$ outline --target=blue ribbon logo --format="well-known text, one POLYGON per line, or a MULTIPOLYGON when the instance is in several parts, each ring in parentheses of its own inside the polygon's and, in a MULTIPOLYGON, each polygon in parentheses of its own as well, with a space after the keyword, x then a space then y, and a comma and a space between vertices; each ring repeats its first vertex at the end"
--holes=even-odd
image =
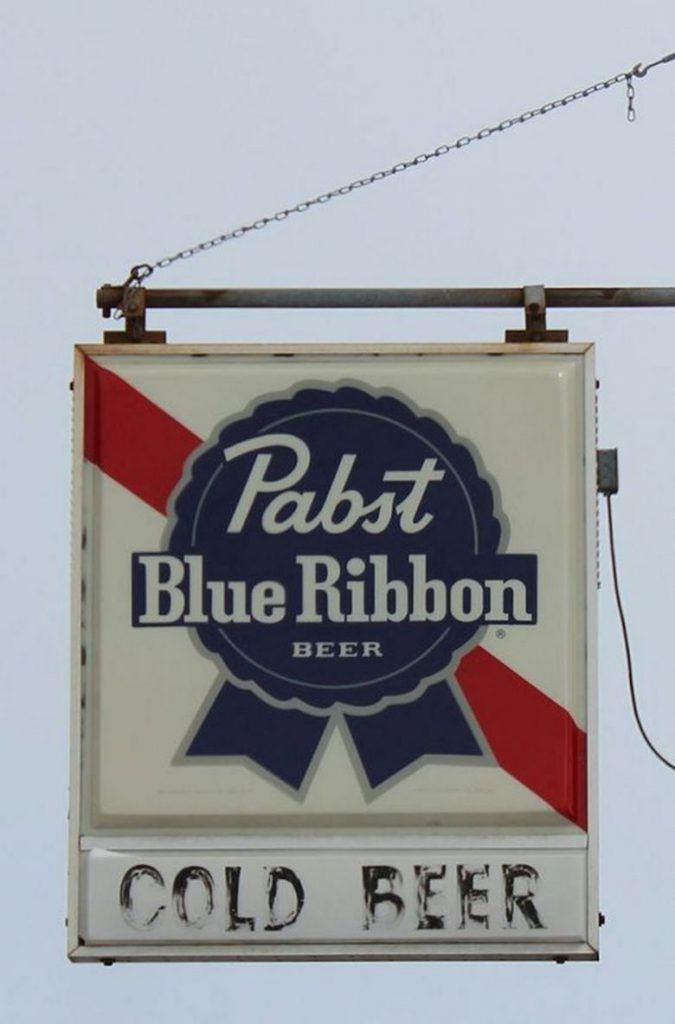
POLYGON ((202 646, 221 663, 224 679, 193 728, 183 750, 186 758, 246 757, 296 791, 300 791, 329 724, 337 721, 346 732, 369 787, 374 789, 424 756, 481 757, 484 753, 449 679, 453 662, 492 623, 533 624, 536 620, 536 556, 503 554, 504 530, 496 511, 494 490, 479 473, 474 456, 438 419, 419 414, 398 397, 349 386, 332 390, 306 387, 292 395, 264 400, 251 414, 226 423, 194 454, 188 476, 175 494, 167 551, 132 555, 133 624, 138 627, 179 626, 194 629, 202 646))

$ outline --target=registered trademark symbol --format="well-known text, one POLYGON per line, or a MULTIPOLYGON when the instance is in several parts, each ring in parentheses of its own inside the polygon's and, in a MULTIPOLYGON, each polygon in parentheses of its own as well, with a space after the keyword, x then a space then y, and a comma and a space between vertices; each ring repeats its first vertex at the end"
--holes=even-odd
POLYGON ((496 632, 496 635, 498 639, 504 639, 506 636, 506 632, 503 628, 499 628, 496 632))

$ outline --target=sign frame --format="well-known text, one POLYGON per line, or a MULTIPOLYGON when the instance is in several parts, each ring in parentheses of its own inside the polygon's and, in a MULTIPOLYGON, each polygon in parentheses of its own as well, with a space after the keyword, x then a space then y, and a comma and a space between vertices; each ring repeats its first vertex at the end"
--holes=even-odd
MULTIPOLYGON (((596 569, 597 521, 595 431, 596 403, 592 344, 558 344, 332 343, 296 343, 131 345, 79 345, 75 351, 73 469, 71 748, 68 955, 73 962, 101 961, 350 960, 591 960, 598 959, 597 734, 597 580, 596 569), (447 832, 418 836, 403 829, 386 848, 412 864, 415 859, 445 857, 454 872, 457 851, 470 850, 472 855, 517 860, 517 851, 537 849, 546 857, 558 848, 583 851, 586 917, 583 941, 469 941, 456 935, 425 943, 391 938, 380 941, 290 941, 183 942, 176 940, 153 944, 150 936, 132 941, 92 942, 82 935, 87 914, 89 864, 106 841, 106 837, 86 835, 83 825, 83 709, 88 653, 82 641, 83 593, 83 458, 85 408, 84 393, 85 362, 89 357, 101 361, 120 355, 127 357, 151 357, 168 361, 176 357, 231 356, 273 361, 279 357, 354 359, 410 358, 411 363, 426 356, 498 356, 509 360, 535 356, 577 357, 583 368, 583 430, 586 633, 585 657, 588 754, 588 829, 583 842, 580 836, 556 837, 482 832, 477 835, 457 835, 449 845, 447 832)), ((375 829, 361 831, 355 844, 354 831, 336 828, 313 838, 305 833, 294 836, 281 829, 275 834, 252 834, 244 830, 221 833, 172 836, 128 829, 127 835, 107 836, 107 847, 123 858, 129 850, 166 859, 174 851, 207 859, 216 852, 236 859, 239 854, 261 853, 276 860, 307 855, 326 858, 382 848, 382 835, 375 829)))

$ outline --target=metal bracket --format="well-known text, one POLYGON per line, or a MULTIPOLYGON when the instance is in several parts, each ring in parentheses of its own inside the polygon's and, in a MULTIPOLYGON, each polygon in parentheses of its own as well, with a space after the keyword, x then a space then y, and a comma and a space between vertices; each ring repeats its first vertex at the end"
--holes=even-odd
POLYGON ((518 344, 529 343, 568 343, 570 333, 566 330, 548 330, 546 324, 546 294, 544 285, 536 285, 523 287, 523 299, 525 315, 525 330, 506 330, 505 335, 505 342, 518 344))
MULTIPOLYGON (((104 331, 104 344, 144 343, 162 344, 166 342, 166 332, 160 331, 147 331, 145 318, 146 310, 146 289, 139 285, 133 285, 130 279, 124 287, 119 308, 125 319, 125 331, 104 331)), ((103 316, 109 318, 111 314, 111 307, 103 307, 103 316)))

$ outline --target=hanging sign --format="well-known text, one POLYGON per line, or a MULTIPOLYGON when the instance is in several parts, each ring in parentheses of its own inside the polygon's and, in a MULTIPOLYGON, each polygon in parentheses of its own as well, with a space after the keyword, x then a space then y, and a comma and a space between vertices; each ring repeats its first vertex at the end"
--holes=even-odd
POLYGON ((587 739, 594 719, 594 384, 591 346, 321 346, 89 346, 76 353, 75 663, 70 955, 74 959, 378 958, 594 958, 598 947, 592 779, 587 739))

